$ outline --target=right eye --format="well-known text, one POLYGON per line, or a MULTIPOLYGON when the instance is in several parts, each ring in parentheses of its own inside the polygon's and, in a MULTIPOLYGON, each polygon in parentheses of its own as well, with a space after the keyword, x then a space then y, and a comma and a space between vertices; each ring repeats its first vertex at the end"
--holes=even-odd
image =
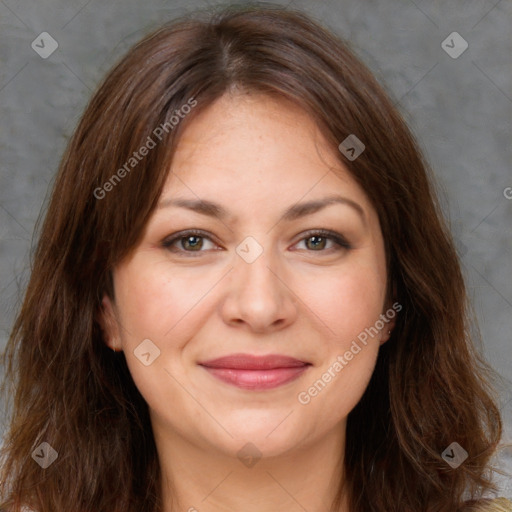
POLYGON ((168 238, 162 242, 162 246, 173 253, 192 253, 201 253, 209 249, 202 250, 204 247, 204 239, 212 243, 213 243, 210 237, 204 232, 200 230, 188 230, 173 234, 168 238))

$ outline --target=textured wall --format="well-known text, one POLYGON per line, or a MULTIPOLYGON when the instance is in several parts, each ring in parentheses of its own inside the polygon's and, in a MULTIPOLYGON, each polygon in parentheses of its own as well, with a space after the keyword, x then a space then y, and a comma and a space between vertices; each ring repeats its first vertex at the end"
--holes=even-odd
MULTIPOLYGON (((355 50, 385 85, 412 128, 436 174, 443 205, 457 239, 470 292, 483 335, 485 355, 505 379, 500 389, 502 410, 507 421, 507 438, 511 440, 512 408, 512 280, 511 235, 512 217, 511 126, 512 96, 510 63, 512 7, 510 0, 421 1, 417 0, 352 0, 310 1, 282 2, 305 10, 351 42, 355 50)), ((28 276, 30 250, 34 227, 51 184, 64 146, 96 84, 112 64, 139 38, 162 21, 198 7, 218 4, 214 1, 98 0, 0 0, 0 149, 0 349, 4 346, 28 276), (54 43, 46 36, 36 37, 43 32, 49 33, 59 47, 46 58, 54 43)), ((502 483, 502 493, 512 497, 512 484, 502 483)), ((502 459, 512 469, 510 453, 502 459)))

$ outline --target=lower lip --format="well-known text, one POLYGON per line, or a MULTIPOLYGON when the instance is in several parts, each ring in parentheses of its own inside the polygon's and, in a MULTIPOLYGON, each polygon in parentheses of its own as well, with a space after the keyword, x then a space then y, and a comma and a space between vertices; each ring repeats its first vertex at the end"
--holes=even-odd
POLYGON ((301 367, 278 368, 266 370, 252 370, 219 368, 211 368, 203 366, 210 373, 215 377, 229 384, 235 385, 240 388, 257 391, 275 388, 279 386, 297 379, 310 365, 299 366, 301 367))

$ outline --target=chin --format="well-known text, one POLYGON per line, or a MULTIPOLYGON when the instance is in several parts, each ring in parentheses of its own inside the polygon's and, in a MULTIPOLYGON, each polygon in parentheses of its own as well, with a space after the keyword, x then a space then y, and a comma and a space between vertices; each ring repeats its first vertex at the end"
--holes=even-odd
POLYGON ((229 450, 235 453, 248 443, 253 445, 267 457, 282 455, 295 447, 302 442, 305 434, 304 423, 298 425, 292 419, 293 413, 291 408, 284 411, 271 411, 273 413, 252 411, 239 414, 232 421, 220 420, 221 424, 229 431, 233 438, 223 435, 223 441, 229 450))

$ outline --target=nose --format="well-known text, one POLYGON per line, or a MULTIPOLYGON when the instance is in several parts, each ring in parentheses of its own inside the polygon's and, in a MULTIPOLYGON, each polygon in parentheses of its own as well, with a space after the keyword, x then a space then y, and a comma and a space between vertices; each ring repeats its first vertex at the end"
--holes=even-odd
POLYGON ((292 289, 292 284, 284 271, 275 258, 271 258, 270 251, 265 250, 253 263, 248 263, 237 255, 233 269, 227 277, 226 288, 226 294, 220 310, 224 321, 231 326, 244 326, 253 332, 262 333, 267 333, 282 329, 294 322, 297 317, 297 298, 292 289))

